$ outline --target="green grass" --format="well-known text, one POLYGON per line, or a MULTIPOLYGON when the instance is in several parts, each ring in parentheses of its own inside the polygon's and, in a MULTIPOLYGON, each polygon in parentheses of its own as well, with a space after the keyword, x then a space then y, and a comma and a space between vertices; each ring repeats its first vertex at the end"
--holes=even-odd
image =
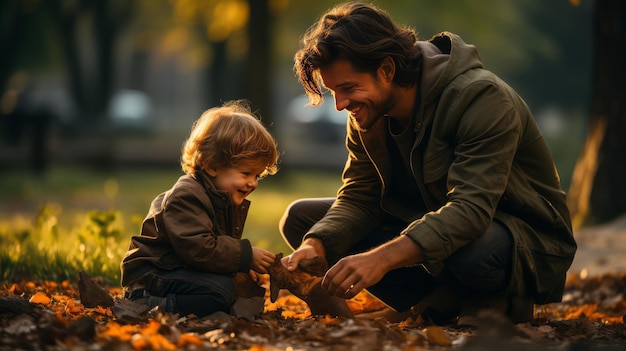
MULTIPOLYGON (((82 169, 56 168, 51 170, 44 176, 37 176, 21 171, 3 172, 0 176, 0 271, 4 280, 36 279, 60 281, 66 279, 75 280, 79 271, 84 270, 92 276, 99 276, 116 285, 119 280, 119 263, 128 246, 129 237, 138 233, 140 224, 152 200, 157 194, 170 188, 182 173, 176 169, 136 169, 105 173, 82 169)), ((291 252, 278 232, 278 222, 286 207, 294 200, 305 197, 334 196, 340 182, 340 172, 282 170, 278 174, 262 180, 259 187, 249 198, 252 202, 244 234, 253 244, 275 252, 291 252)))

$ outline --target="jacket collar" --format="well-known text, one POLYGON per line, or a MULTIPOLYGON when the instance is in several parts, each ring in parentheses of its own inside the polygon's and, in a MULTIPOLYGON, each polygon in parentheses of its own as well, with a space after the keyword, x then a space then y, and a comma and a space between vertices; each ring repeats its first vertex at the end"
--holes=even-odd
MULTIPOLYGON (((222 205, 233 205, 231 200, 230 195, 227 191, 221 190, 216 188, 210 175, 204 171, 200 170, 196 170, 195 174, 191 176, 201 184, 207 193, 213 201, 219 199, 222 205)), ((245 198, 240 206, 244 206, 249 209, 250 201, 245 198)))

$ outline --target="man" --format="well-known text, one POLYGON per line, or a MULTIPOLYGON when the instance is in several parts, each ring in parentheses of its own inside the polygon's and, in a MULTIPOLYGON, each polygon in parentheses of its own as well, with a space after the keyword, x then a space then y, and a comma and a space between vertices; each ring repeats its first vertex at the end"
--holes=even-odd
POLYGON ((301 259, 324 256, 331 266, 319 287, 307 300, 314 314, 329 313, 350 317, 344 301, 366 289, 404 317, 411 310, 441 322, 460 317, 458 324, 469 324, 481 309, 494 308, 517 322, 532 320, 534 305, 561 301, 566 275, 576 249, 564 193, 550 153, 528 107, 511 87, 483 67, 476 48, 452 33, 441 33, 426 41, 418 41, 414 30, 395 25, 386 12, 371 5, 359 3, 345 3, 330 10, 307 31, 295 59, 294 69, 313 106, 319 104, 326 89, 332 93, 337 109, 349 111, 346 140, 348 158, 343 174, 343 183, 335 199, 307 199, 292 203, 281 221, 281 231, 287 242, 296 250, 282 261, 292 271, 301 259))

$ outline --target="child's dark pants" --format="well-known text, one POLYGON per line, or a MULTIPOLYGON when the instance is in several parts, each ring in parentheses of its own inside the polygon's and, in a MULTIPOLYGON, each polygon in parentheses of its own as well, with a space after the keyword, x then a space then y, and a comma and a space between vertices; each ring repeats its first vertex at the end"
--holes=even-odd
MULTIPOLYGON (((198 316, 205 316, 218 311, 228 312, 235 299, 235 283, 233 275, 223 274, 218 274, 186 269, 171 270, 156 270, 145 275, 137 282, 149 295, 162 297, 166 299, 167 312, 178 313, 183 315, 194 314, 198 316)), ((140 296, 132 296, 131 299, 140 296)))

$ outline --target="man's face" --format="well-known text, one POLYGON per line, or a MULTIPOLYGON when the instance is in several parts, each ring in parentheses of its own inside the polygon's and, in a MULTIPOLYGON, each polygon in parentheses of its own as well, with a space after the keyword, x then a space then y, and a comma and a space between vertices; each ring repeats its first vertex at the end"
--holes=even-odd
POLYGON ((376 74, 356 71, 348 60, 344 59, 338 59, 329 65, 320 69, 320 75, 324 86, 330 90, 335 100, 336 109, 339 111, 346 109, 349 113, 350 118, 354 120, 361 130, 366 130, 372 127, 378 119, 388 112, 392 104, 391 86, 392 82, 384 73, 381 68, 377 69, 376 74))
POLYGON ((214 184, 217 189, 226 191, 230 194, 233 205, 237 206, 241 205, 244 199, 258 187, 258 182, 266 167, 253 162, 243 161, 240 164, 233 168, 223 167, 221 168, 208 170, 208 172, 214 179, 214 184))

